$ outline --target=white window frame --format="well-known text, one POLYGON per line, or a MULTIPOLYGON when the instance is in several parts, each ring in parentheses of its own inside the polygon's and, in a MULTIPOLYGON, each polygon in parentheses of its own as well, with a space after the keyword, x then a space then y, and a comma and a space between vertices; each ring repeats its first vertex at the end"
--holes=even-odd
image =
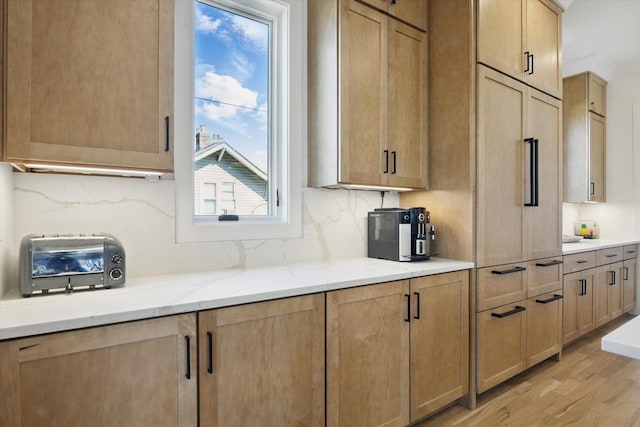
POLYGON ((307 37, 306 0, 215 0, 248 11, 264 13, 274 17, 272 46, 274 60, 271 97, 272 135, 277 149, 271 155, 272 161, 277 162, 279 167, 270 169, 277 172, 269 177, 273 198, 277 187, 279 203, 272 216, 241 217, 238 221, 218 221, 218 218, 194 217, 194 164, 193 160, 194 110, 194 0, 175 0, 174 99, 174 127, 176 206, 176 242, 232 241, 295 238, 302 236, 302 180, 304 165, 303 146, 306 142, 306 86, 307 58, 306 43, 307 37))

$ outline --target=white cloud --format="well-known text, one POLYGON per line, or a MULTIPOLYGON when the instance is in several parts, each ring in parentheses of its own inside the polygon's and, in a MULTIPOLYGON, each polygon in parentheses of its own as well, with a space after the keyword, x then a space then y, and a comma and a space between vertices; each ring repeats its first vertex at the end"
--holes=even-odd
POLYGON ((233 30, 242 35, 242 36, 255 50, 262 51, 266 51, 268 47, 268 26, 262 23, 236 15, 234 15, 232 19, 233 30))
POLYGON ((204 14, 196 7, 196 30, 205 33, 215 33, 219 28, 222 23, 220 19, 213 20, 209 15, 204 14))
POLYGON ((213 71, 206 71, 200 78, 196 79, 195 86, 195 91, 196 97, 208 99, 221 102, 207 103, 202 106, 202 110, 206 117, 212 120, 217 120, 227 118, 231 118, 237 115, 239 111, 246 111, 244 108, 255 109, 257 106, 258 93, 242 86, 242 84, 232 76, 221 75, 217 74, 213 71))

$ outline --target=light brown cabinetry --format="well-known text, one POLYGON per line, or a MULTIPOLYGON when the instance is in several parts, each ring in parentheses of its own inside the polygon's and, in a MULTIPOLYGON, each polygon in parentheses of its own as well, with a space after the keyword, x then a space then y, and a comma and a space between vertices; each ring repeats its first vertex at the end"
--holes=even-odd
POLYGON ((555 2, 548 0, 479 0, 478 5, 478 23, 477 58, 479 62, 497 69, 542 91, 558 98, 562 96, 561 51, 561 9, 555 2))
POLYGON ((403 426, 417 420, 465 395, 468 391, 468 271, 458 272, 329 292, 327 296, 327 425, 372 426, 403 426))
POLYGON ((199 370, 199 396, 200 426, 259 425, 272 427, 290 425, 324 426, 324 293, 198 312, 199 370))
POLYGON ((100 426, 123 425, 196 426, 197 420, 196 321, 194 313, 14 340, 0 343, 0 393, 2 400, 0 407, 0 426, 40 426, 45 425, 76 426, 85 425, 100 426))
POLYGON ((560 187, 561 180, 561 102, 500 73, 482 66, 478 66, 478 120, 477 223, 477 265, 482 266, 496 265, 561 255, 560 187))
POLYGON ((309 3, 309 31, 310 167, 310 183, 315 186, 372 186, 418 188, 427 188, 427 34, 398 20, 387 14, 354 0, 314 0, 309 3))
POLYGON ((530 261, 521 265, 511 265, 478 269, 477 342, 477 392, 481 393, 526 369, 562 351, 562 260, 551 258, 530 261))
POLYGON ((606 154, 606 121, 605 117, 606 107, 606 82, 592 73, 584 73, 564 79, 563 117, 564 137, 564 202, 582 202, 586 201, 601 202, 606 202, 605 168, 606 154))
POLYGON ((637 301, 636 288, 636 284, 637 270, 636 266, 637 262, 637 245, 629 245, 624 247, 623 262, 622 283, 623 303, 622 301, 623 312, 628 312, 634 309, 637 301))
POLYGON ((173 101, 173 1, 155 0, 120 1, 70 0, 62 8, 57 2, 24 0, 7 0, 6 127, 5 160, 18 163, 34 162, 145 169, 168 171, 173 169, 172 127, 173 101))
POLYGON ((580 337, 595 328, 594 295, 594 290, 595 268, 590 268, 564 275, 563 282, 564 295, 563 304, 563 344, 566 344, 580 337))
POLYGON ((414 26, 424 31, 427 29, 427 0, 360 0, 363 2, 381 10, 398 19, 414 26))
POLYGON ((622 286, 621 282, 622 262, 618 262, 601 266, 596 269, 595 288, 595 312, 596 328, 619 316, 622 314, 622 286))

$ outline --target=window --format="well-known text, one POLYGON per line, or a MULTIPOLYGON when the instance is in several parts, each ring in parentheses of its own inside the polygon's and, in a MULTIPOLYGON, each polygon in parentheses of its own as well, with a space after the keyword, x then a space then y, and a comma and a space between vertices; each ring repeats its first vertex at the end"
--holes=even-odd
POLYGON ((303 101, 306 90, 306 2, 300 0, 176 0, 175 41, 175 109, 174 118, 176 205, 176 241, 197 241, 287 238, 301 236, 302 144, 305 143, 306 110, 303 101), (238 214, 238 221, 219 221, 219 214, 238 214))

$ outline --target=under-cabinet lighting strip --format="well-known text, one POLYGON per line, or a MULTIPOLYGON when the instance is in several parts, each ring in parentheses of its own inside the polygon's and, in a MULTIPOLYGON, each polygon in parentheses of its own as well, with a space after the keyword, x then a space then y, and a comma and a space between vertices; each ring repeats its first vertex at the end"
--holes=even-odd
POLYGON ((109 168, 87 167, 61 165, 43 164, 33 164, 25 163, 24 166, 37 172, 60 172, 84 174, 92 174, 113 175, 150 178, 158 178, 166 174, 165 172, 124 169, 109 168))

